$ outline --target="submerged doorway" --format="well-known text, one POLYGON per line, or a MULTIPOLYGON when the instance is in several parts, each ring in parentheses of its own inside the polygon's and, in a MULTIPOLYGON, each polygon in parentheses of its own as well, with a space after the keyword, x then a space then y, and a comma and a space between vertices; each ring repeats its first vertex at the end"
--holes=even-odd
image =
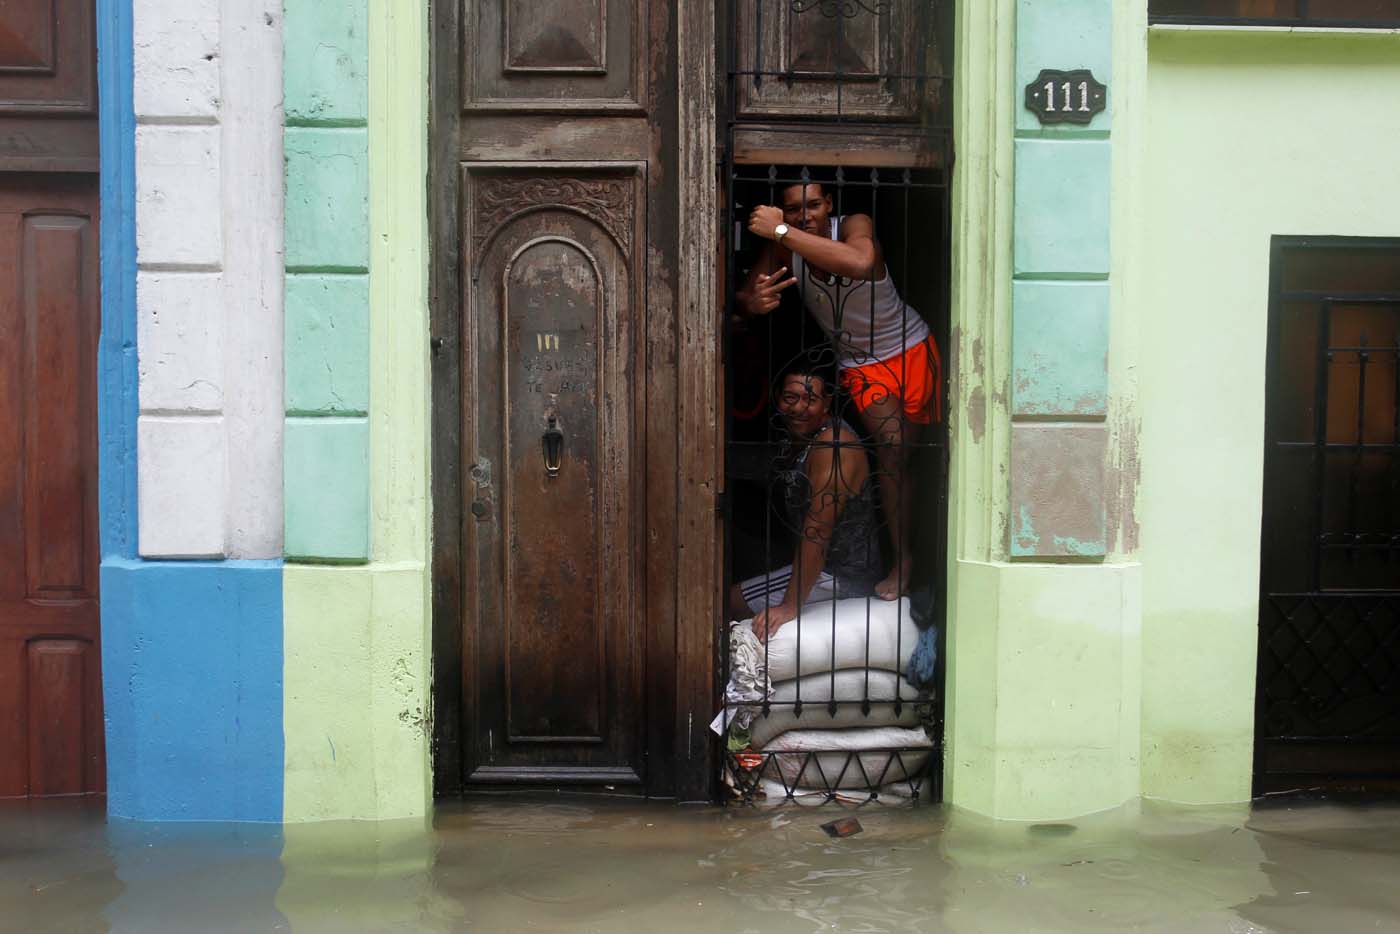
POLYGON ((1276 237, 1272 249, 1267 391, 1254 787, 1255 795, 1292 791, 1394 791, 1400 788, 1400 241, 1337 237, 1276 237))
POLYGON ((744 799, 862 800, 880 796, 940 798, 942 723, 941 633, 944 629, 947 493, 946 373, 940 357, 949 333, 952 4, 926 0, 731 0, 725 5, 720 44, 727 78, 721 98, 726 216, 726 595, 729 620, 756 616, 769 638, 755 642, 746 624, 727 629, 720 674, 726 712, 722 782, 727 792, 744 799), (776 240, 768 228, 781 208, 784 231, 776 240), (832 263, 856 265, 838 272, 821 267, 824 251, 832 263), (782 624, 774 635, 766 617, 772 612, 782 624), (850 248, 837 255, 822 240, 850 248))
MULTIPOLYGON (((888 263, 945 347, 950 87, 946 79, 952 5, 928 0, 737 0, 730 2, 635 0, 470 0, 434 4, 430 194, 432 232, 434 753, 435 793, 565 787, 701 801, 718 794, 723 749, 706 727, 721 701, 727 619, 725 528, 736 501, 725 496, 726 431, 738 388, 726 380, 729 288, 738 270, 730 220, 735 204, 786 173, 843 168, 831 184, 837 201, 874 215, 889 246, 888 263)), ((936 478, 919 491, 918 575, 941 613, 945 482, 942 425, 919 441, 936 478)))

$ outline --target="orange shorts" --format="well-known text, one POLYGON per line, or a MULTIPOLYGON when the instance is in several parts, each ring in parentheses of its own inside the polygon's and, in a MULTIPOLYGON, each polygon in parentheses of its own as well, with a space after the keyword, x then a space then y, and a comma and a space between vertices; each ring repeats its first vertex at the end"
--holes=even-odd
POLYGON ((931 335, 924 340, 892 358, 855 367, 843 368, 839 375, 841 385, 852 399, 858 410, 863 412, 872 405, 891 397, 899 397, 907 420, 920 424, 941 421, 941 359, 936 342, 931 335))

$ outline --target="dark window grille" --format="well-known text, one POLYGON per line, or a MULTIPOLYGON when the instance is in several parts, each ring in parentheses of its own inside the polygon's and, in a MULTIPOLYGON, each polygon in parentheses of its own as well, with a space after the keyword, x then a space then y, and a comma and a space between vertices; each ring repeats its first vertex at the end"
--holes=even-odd
POLYGON ((1309 26, 1331 28, 1400 28, 1400 0, 1149 0, 1149 16, 1152 23, 1278 26, 1309 26))
POLYGON ((1272 257, 1257 691, 1255 793, 1315 788, 1350 790, 1400 787, 1400 241, 1347 238, 1275 238, 1272 257))
MULTIPOLYGON (((951 4, 932 0, 728 0, 721 17, 726 83, 722 93, 726 222, 726 612, 717 665, 722 692, 733 675, 729 621, 753 614, 730 612, 734 585, 786 595, 781 569, 810 570, 802 543, 821 543, 833 581, 818 584, 790 622, 756 654, 770 676, 757 700, 725 700, 726 717, 747 712, 755 717, 748 738, 727 731, 722 780, 733 797, 816 801, 941 798, 943 649, 946 547, 946 376, 937 355, 948 347, 951 4), (770 243, 745 229, 756 205, 782 205, 787 192, 830 196, 832 217, 868 216, 880 247, 875 279, 824 276, 804 260, 772 312, 754 314, 743 296, 770 243), (931 335, 929 425, 924 426, 855 374, 857 365, 882 369, 901 395, 916 395, 914 370, 891 363, 890 346, 913 350, 923 327, 931 335), (782 377, 796 364, 822 372, 795 385, 832 389, 827 433, 812 435, 793 421, 784 393, 796 400, 796 390, 782 377), (909 561, 904 600, 888 602, 872 594, 872 585, 909 561), (830 525, 812 521, 820 506, 837 513, 830 525), (917 679, 909 664, 918 662, 936 661, 917 679), (812 478, 831 481, 814 495, 812 478)), ((797 212, 783 219, 796 229, 808 221, 799 196, 797 212)))

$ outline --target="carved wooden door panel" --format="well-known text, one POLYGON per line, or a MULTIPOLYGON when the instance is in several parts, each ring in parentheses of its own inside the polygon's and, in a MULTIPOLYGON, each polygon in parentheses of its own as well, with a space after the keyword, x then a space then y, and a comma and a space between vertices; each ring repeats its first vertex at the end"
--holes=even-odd
MULTIPOLYGON (((435 5, 431 200, 434 204, 434 445, 435 781, 440 794, 478 786, 575 784, 673 794, 677 706, 677 285, 679 226, 676 27, 671 5, 660 0, 467 0, 435 5)), ((713 251, 712 211, 700 223, 706 253, 713 251)))
POLYGON ((30 175, 0 176, 0 797, 100 792, 105 788, 98 627, 98 536, 96 486, 96 348, 99 329, 97 188, 95 178, 30 175))
POLYGON ((635 332, 639 215, 644 199, 643 166, 473 165, 465 169, 464 243, 471 245, 464 293, 466 370, 464 443, 469 466, 468 601, 472 653, 481 661, 471 674, 479 700, 477 764, 467 778, 472 782, 557 781, 641 782, 636 714, 641 706, 638 676, 641 657, 638 585, 641 580, 639 450, 632 442, 639 416, 636 376, 641 371, 635 332))

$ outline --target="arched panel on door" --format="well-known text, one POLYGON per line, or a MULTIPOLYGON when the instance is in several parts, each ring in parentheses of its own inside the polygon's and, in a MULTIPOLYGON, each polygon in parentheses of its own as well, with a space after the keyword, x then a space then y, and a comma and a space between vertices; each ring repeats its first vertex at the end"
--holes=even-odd
POLYGON ((463 492, 470 500, 464 533, 467 554, 464 670, 467 782, 492 784, 549 781, 641 782, 641 625, 640 452, 634 436, 640 413, 635 374, 641 370, 636 323, 635 247, 642 175, 636 166, 602 166, 580 173, 576 167, 466 167, 464 189, 468 200, 466 241, 481 247, 463 259, 463 492))

